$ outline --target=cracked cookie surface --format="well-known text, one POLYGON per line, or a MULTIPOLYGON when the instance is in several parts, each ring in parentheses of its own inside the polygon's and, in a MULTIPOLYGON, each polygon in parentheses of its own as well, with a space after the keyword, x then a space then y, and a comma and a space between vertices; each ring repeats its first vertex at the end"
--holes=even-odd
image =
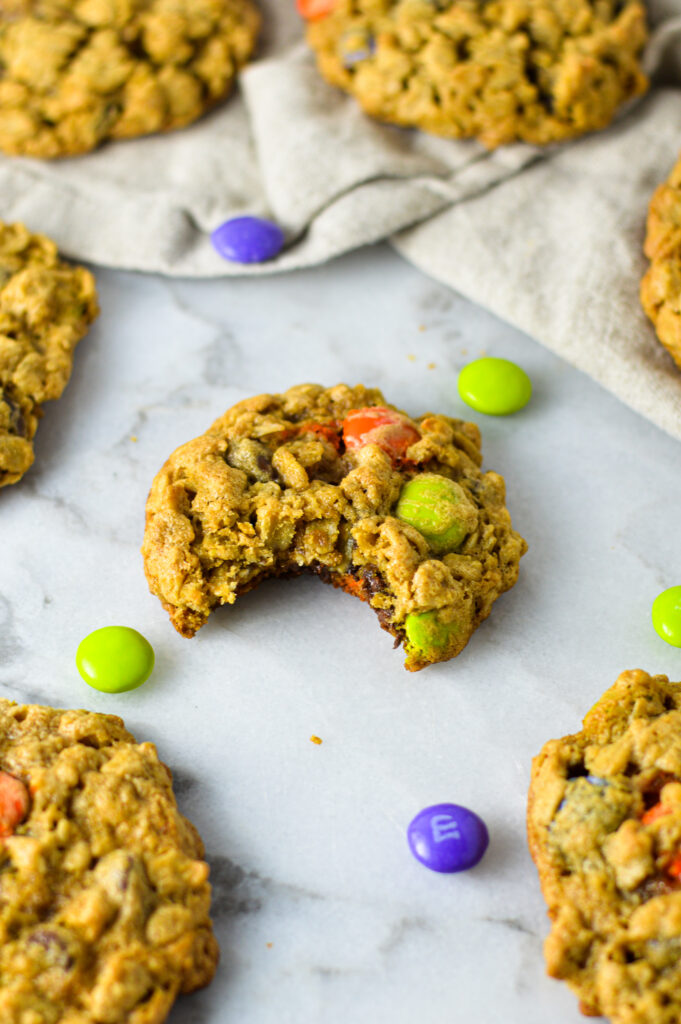
POLYGON ((636 0, 398 0, 336 0, 329 13, 310 22, 306 35, 323 78, 354 95, 366 112, 378 119, 451 137, 476 137, 490 148, 517 140, 542 145, 606 127, 621 104, 648 88, 638 60, 647 36, 644 6, 636 0))
POLYGON ((528 809, 528 837, 552 924, 545 946, 548 973, 565 980, 580 998, 583 1013, 606 1016, 615 1024, 676 1024, 681 1018, 681 697, 681 684, 637 670, 623 673, 585 717, 582 732, 547 743, 533 763, 528 809))
POLYGON ((252 0, 5 0, 0 6, 0 148, 9 154, 51 158, 87 153, 107 139, 122 139, 171 130, 190 124, 229 93, 238 70, 245 64, 254 47, 260 19, 252 0))
POLYGON ((80 710, 61 710, 0 700, 0 1019, 6 1024, 156 1024, 165 1020, 178 992, 189 992, 210 982, 219 955, 209 919, 210 889, 202 842, 193 826, 177 811, 171 776, 151 743, 137 743, 119 718, 80 710))
POLYGON ((681 369, 681 158, 679 158, 668 179, 655 190, 649 208, 644 252, 651 264, 641 283, 641 302, 647 315, 653 323, 659 340, 669 351, 677 366, 681 369))
POLYGON ((414 670, 458 655, 499 596, 515 584, 526 543, 511 527, 503 480, 497 473, 481 471, 480 436, 476 425, 432 413, 414 419, 386 404, 379 390, 341 385, 327 389, 310 384, 294 387, 280 395, 261 395, 238 403, 213 424, 205 434, 176 449, 155 478, 148 499, 143 555, 150 590, 160 598, 178 632, 190 638, 218 605, 230 604, 264 578, 311 572, 370 603, 382 625, 406 650, 406 668, 414 670))
POLYGON ((0 222, 0 487, 17 482, 30 466, 34 457, 32 442, 40 415, 42 402, 60 397, 71 374, 74 349, 98 313, 94 278, 86 269, 70 265, 60 260, 54 243, 44 236, 30 233, 22 224, 7 225, 0 222))

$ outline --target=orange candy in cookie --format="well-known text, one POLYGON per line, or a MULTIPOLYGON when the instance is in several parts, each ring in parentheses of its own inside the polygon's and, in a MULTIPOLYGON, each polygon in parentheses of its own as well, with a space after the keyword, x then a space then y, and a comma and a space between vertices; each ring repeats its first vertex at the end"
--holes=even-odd
POLYGON ((0 770, 0 838, 9 837, 25 817, 29 807, 29 794, 25 785, 18 779, 6 772, 0 770))
POLYGON ((307 20, 318 20, 330 14, 334 5, 334 0, 296 0, 296 4, 298 12, 301 16, 307 20))
POLYGON ((338 451, 340 444, 340 429, 335 420, 334 422, 324 423, 307 422, 300 425, 299 430, 300 434, 312 434, 331 443, 338 451))
POLYGON ((394 458, 402 458, 409 447, 420 439, 420 434, 407 417, 388 408, 377 406, 350 411, 343 422, 343 439, 347 450, 355 450, 370 444, 376 444, 394 458))
POLYGON ((648 825, 657 820, 657 819, 670 813, 670 809, 666 807, 660 802, 658 802, 647 810, 641 817, 641 821, 644 825, 648 825))

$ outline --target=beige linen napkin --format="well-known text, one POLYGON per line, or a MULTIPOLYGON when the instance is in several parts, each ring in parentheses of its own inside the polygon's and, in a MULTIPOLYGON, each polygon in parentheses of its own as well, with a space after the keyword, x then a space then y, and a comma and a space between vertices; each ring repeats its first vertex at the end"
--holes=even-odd
POLYGON ((681 144, 681 0, 650 0, 655 31, 647 59, 671 85, 625 111, 613 128, 585 140, 545 150, 517 144, 489 153, 476 142, 445 140, 373 122, 360 112, 354 101, 322 82, 304 43, 293 0, 268 0, 264 5, 266 30, 259 59, 241 73, 241 92, 193 127, 174 134, 109 145, 85 157, 53 163, 0 157, 0 218, 20 220, 53 236, 66 254, 97 264, 184 276, 216 276, 271 273, 316 264, 364 244, 393 236, 397 249, 419 267, 521 327, 583 369, 665 429, 681 437, 681 375, 658 344, 637 303, 638 281, 645 268, 641 250, 647 202, 657 182, 666 176, 681 144), (243 267, 222 261, 212 250, 208 234, 223 220, 245 212, 273 216, 287 231, 288 246, 278 259, 262 267, 243 267))
POLYGON ((658 89, 609 132, 591 136, 557 152, 550 161, 537 164, 487 194, 458 205, 394 239, 397 250, 424 271, 513 323, 588 374, 666 431, 681 438, 681 372, 659 343, 638 301, 638 284, 647 265, 641 250, 648 201, 658 181, 668 173, 681 147, 681 89, 658 89))

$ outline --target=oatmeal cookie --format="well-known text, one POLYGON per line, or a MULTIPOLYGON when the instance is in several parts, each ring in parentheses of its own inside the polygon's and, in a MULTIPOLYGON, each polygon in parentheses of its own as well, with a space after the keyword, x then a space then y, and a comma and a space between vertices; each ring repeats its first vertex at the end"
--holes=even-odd
POLYGON ((0 1019, 5 1024, 152 1024, 165 1020, 178 992, 188 992, 210 983, 219 955, 209 919, 210 889, 202 842, 193 826, 177 811, 170 774, 151 743, 137 743, 117 717, 77 710, 61 710, 0 700, 0 1019))
POLYGON ((651 264, 641 283, 640 297, 644 310, 653 323, 659 340, 667 349, 681 370, 681 157, 666 182, 657 188, 650 202, 644 251, 651 264))
POLYGON ((236 74, 253 50, 260 20, 252 0, 5 0, 0 5, 0 148, 9 154, 51 158, 86 153, 107 139, 121 139, 175 129, 191 123, 230 92, 236 74))
POLYGON ((59 259, 55 244, 45 236, 32 234, 21 224, 6 225, 0 222, 0 486, 15 483, 33 463, 32 440, 35 434, 42 402, 58 398, 63 392, 71 373, 74 350, 98 312, 94 278, 86 269, 69 265, 59 259))
POLYGON ((644 5, 636 0, 387 0, 332 0, 321 6, 330 13, 313 15, 306 34, 324 79, 354 95, 365 111, 380 119, 450 137, 477 137, 489 148, 517 140, 542 145, 608 126, 620 104, 648 88, 639 60, 647 35, 644 5))
POLYGON ((458 655, 499 596, 516 582, 519 560, 527 546, 511 528, 503 479, 494 472, 481 473, 480 435, 476 425, 432 413, 413 419, 387 404, 379 390, 339 385, 329 389, 306 383, 279 395, 261 395, 238 403, 213 424, 206 434, 176 449, 155 478, 148 499, 143 555, 149 587, 161 600, 178 632, 191 638, 217 605, 230 604, 265 578, 311 572, 370 603, 382 625, 406 650, 406 668, 414 670, 458 655))
POLYGON ((548 742, 533 763, 528 809, 528 838, 552 924, 545 951, 549 975, 566 980, 579 997, 584 1014, 606 1016, 615 1024, 676 1024, 681 1018, 681 711, 681 684, 637 670, 623 673, 585 717, 581 733, 548 742))

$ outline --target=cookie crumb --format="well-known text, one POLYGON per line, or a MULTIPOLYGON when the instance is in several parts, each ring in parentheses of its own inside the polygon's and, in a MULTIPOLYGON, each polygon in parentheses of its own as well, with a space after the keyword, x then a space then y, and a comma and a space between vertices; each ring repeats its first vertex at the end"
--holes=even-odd
POLYGON ((321 738, 315 735, 311 735, 310 737, 310 741, 315 744, 320 746, 323 742, 321 738))
POLYGON ((267 942, 266 944, 266 948, 271 949, 273 946, 273 942, 267 942))

